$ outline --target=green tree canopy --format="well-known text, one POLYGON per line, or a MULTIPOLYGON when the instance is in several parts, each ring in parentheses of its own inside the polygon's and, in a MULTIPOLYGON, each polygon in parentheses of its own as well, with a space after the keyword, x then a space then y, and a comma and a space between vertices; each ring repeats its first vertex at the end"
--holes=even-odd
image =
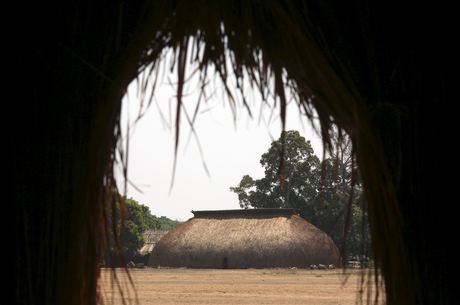
POLYGON ((243 177, 239 185, 230 189, 237 194, 242 208, 263 208, 276 207, 293 208, 302 213, 306 213, 311 206, 311 204, 316 198, 319 191, 321 166, 320 161, 314 154, 310 141, 305 141, 305 138, 301 137, 297 131, 286 131, 285 136, 284 169, 284 185, 280 184, 278 169, 279 171, 281 149, 282 149, 281 139, 274 141, 268 151, 262 155, 260 162, 265 170, 265 177, 255 180, 251 177, 247 175, 243 177))
MULTIPOLYGON (((138 250, 144 244, 143 233, 149 229, 160 230, 169 230, 181 223, 179 221, 170 219, 164 216, 158 217, 152 215, 148 206, 141 204, 137 201, 131 198, 122 198, 126 208, 122 214, 119 210, 116 213, 117 230, 119 230, 120 244, 120 255, 127 261, 133 260, 136 255, 138 250)), ((112 238, 110 242, 109 264, 114 265, 118 261, 116 247, 114 240, 112 238)))
POLYGON ((311 143, 301 136, 298 131, 291 130, 284 133, 284 162, 281 171, 284 181, 280 182, 280 157, 283 149, 282 136, 277 140, 272 142, 268 151, 261 156, 260 162, 264 169, 264 177, 255 179, 248 175, 243 176, 239 184, 229 189, 238 195, 239 203, 242 208, 293 208, 301 216, 331 236, 338 246, 344 245, 345 228, 347 228, 347 245, 348 253, 355 254, 368 254, 369 240, 368 236, 366 215, 362 207, 362 190, 358 182, 354 185, 352 201, 350 202, 352 172, 353 167, 350 156, 350 148, 346 145, 339 150, 341 156, 332 156, 322 161, 315 155, 311 143), (348 223, 346 220, 349 212, 348 223))

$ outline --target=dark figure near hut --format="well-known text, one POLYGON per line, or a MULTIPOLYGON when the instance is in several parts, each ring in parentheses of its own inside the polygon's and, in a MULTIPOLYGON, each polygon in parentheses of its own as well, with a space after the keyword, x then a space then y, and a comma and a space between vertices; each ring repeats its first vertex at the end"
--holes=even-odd
POLYGON ((228 259, 229 258, 225 257, 223 259, 222 265, 222 269, 228 269, 228 259))
MULTIPOLYGON (((458 221, 455 200, 458 190, 458 159, 454 145, 458 140, 459 112, 453 109, 458 102, 459 54, 454 46, 458 36, 455 1, 283 0, 203 0, 69 1, 9 1, 7 11, 15 17, 6 47, 12 73, 6 73, 12 84, 8 91, 17 93, 8 110, 6 130, 8 163, 12 162, 12 172, 15 213, 15 304, 40 304, 92 305, 101 300, 98 293, 99 268, 110 227, 110 209, 118 207, 113 167, 121 145, 120 120, 121 102, 129 84, 144 70, 158 76, 158 64, 166 49, 175 49, 171 70, 177 71, 176 136, 179 142, 184 82, 188 77, 188 59, 196 61, 202 76, 212 69, 227 85, 229 74, 252 79, 255 90, 275 97, 283 126, 286 118, 286 106, 291 95, 306 116, 318 118, 325 143, 330 143, 330 135, 339 130, 350 135, 366 196, 375 266, 383 277, 388 305, 453 305, 458 299, 458 274, 451 264, 458 261, 454 248, 458 221), (285 89, 295 90, 288 96, 285 89)), ((261 106, 249 102, 246 107, 253 112, 261 106)))

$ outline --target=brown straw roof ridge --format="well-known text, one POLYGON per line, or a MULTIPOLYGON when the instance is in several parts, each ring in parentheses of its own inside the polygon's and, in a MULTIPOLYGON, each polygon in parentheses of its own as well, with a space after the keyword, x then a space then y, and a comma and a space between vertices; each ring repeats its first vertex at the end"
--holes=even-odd
POLYGON ((269 216, 280 215, 284 215, 289 216, 298 214, 291 208, 263 208, 259 209, 242 209, 220 210, 209 210, 191 211, 195 218, 200 217, 227 216, 240 217, 257 216, 261 216, 265 215, 269 216))

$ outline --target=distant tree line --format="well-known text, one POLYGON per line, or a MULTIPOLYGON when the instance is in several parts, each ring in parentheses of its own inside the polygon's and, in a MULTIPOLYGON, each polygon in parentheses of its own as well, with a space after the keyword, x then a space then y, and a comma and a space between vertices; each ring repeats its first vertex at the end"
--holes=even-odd
POLYGON ((242 208, 292 208, 302 217, 328 234, 340 249, 345 249, 346 256, 359 255, 370 256, 370 237, 362 187, 352 160, 350 142, 344 141, 336 144, 335 154, 322 161, 315 155, 310 142, 305 140, 297 131, 285 131, 284 136, 284 162, 280 163, 281 150, 283 149, 282 137, 272 142, 268 151, 261 156, 260 162, 265 170, 263 178, 255 179, 248 175, 243 176, 239 184, 229 189, 238 195, 239 203, 242 208))
POLYGON ((138 254, 137 252, 144 243, 143 233, 148 230, 170 230, 182 222, 170 219, 164 216, 159 217, 152 215, 150 209, 146 206, 131 198, 126 198, 122 197, 122 203, 121 208, 118 208, 109 220, 110 225, 109 228, 110 233, 108 235, 109 245, 105 263, 111 266, 118 266, 135 259, 138 254), (118 246, 113 233, 114 227, 119 238, 120 242, 118 246), (115 220, 116 225, 112 226, 115 220))

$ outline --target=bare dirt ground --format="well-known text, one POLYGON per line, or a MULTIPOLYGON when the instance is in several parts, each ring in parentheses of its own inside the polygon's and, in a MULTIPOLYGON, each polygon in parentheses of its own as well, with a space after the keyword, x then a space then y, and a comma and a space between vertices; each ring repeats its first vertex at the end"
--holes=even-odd
MULTIPOLYGON (((341 269, 329 270, 273 269, 224 270, 214 269, 158 269, 147 268, 143 269, 130 269, 130 273, 136 288, 137 298, 140 305, 201 304, 229 305, 298 304, 326 305, 333 304, 349 305, 356 304, 359 293, 360 273, 356 270, 349 270, 344 274, 341 269)), ((108 269, 101 272, 100 287, 101 293, 107 304, 123 304, 115 284, 113 286, 113 277, 108 269)), ((136 298, 133 289, 125 289, 123 293, 128 304, 136 304, 136 298)), ((126 273, 122 270, 117 270, 117 276, 122 283, 123 287, 128 287, 126 273)), ((365 305, 366 299, 364 295, 363 300, 365 305)))

